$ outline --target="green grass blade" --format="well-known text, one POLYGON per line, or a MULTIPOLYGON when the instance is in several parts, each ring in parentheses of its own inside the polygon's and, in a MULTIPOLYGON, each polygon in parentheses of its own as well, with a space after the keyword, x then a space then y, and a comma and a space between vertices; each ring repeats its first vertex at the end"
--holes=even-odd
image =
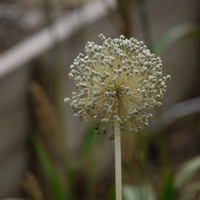
POLYGON ((42 142, 38 136, 35 136, 31 139, 33 139, 33 142, 35 149, 36 152, 42 167, 49 183, 55 200, 64 200, 65 198, 65 194, 63 186, 56 171, 50 158, 42 142))
POLYGON ((154 53, 162 53, 165 49, 178 40, 190 34, 194 34, 194 35, 198 36, 200 32, 200 27, 195 24, 191 22, 188 22, 181 24, 173 28, 169 31, 160 39, 153 45, 154 53))
POLYGON ((95 141, 96 140, 95 135, 94 129, 93 126, 89 125, 89 127, 84 136, 82 142, 80 146, 79 153, 78 157, 79 157, 80 160, 86 156, 91 149, 91 148, 95 141))
POLYGON ((141 186, 137 186, 125 185, 123 188, 123 199, 126 200, 156 200, 155 194, 153 192, 150 186, 146 185, 141 186))
POLYGON ((200 156, 194 158, 193 159, 186 163, 177 175, 175 179, 175 185, 178 189, 179 188, 191 179, 195 174, 199 169, 200 171, 200 156))
POLYGON ((113 184, 112 187, 110 189, 107 200, 115 200, 116 199, 115 196, 115 187, 113 184))
POLYGON ((178 200, 178 198, 176 190, 174 183, 174 176, 171 174, 166 174, 166 177, 164 181, 164 187, 163 185, 161 200, 178 200))

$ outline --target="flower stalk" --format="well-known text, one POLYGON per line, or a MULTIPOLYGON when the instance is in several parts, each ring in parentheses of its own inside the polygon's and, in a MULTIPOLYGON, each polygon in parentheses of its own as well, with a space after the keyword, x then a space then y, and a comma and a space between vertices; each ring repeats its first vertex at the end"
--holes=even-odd
POLYGON ((116 196, 116 200, 122 200, 122 175, 121 158, 121 138, 120 127, 120 123, 116 121, 114 123, 114 135, 115 153, 114 151, 115 155, 115 184, 116 196))
POLYGON ((162 105, 161 100, 166 90, 166 80, 172 78, 168 75, 163 77, 162 70, 162 62, 160 58, 151 53, 144 43, 133 38, 127 39, 122 35, 118 38, 113 39, 107 38, 102 34, 100 34, 100 38, 102 41, 102 45, 98 45, 93 42, 87 42, 85 49, 86 55, 80 53, 76 58, 70 68, 69 77, 75 81, 77 92, 72 92, 72 98, 65 98, 65 102, 69 104, 75 116, 84 121, 91 117, 94 121, 94 125, 95 133, 97 138, 101 135, 107 135, 108 139, 113 139, 114 135, 115 151, 116 192, 116 200, 122 200, 122 181, 121 158, 121 132, 125 131, 134 132, 140 131, 144 125, 148 125, 149 119, 153 116, 145 110, 162 105), (107 134, 107 130, 108 124, 112 124, 112 128, 114 133, 109 136, 107 134))

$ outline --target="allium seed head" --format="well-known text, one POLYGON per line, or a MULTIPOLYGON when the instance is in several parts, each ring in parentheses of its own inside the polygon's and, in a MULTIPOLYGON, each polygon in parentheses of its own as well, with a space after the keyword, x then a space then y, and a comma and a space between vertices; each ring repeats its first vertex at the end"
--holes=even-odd
POLYGON ((102 46, 95 44, 92 42, 87 42, 85 48, 86 56, 79 54, 70 67, 71 71, 68 76, 73 79, 74 79, 78 92, 72 92, 72 98, 66 98, 65 101, 69 104, 78 119, 85 120, 89 117, 95 120, 94 128, 97 135, 105 133, 106 125, 110 122, 112 123, 117 120, 120 124, 122 130, 137 131, 141 129, 143 125, 148 125, 148 122, 152 115, 145 112, 146 109, 161 105, 160 99, 161 100, 166 89, 165 81, 170 78, 170 76, 162 77, 162 62, 160 58, 151 53, 144 44, 143 42, 140 42, 133 38, 127 39, 123 36, 115 39, 107 38, 100 33, 100 37, 103 43, 102 46))

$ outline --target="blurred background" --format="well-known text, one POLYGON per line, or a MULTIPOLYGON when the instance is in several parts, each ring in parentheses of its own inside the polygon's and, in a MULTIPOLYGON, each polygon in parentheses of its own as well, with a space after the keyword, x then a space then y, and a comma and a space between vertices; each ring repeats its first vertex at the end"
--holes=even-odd
MULTIPOLYGON (((96 139, 91 122, 83 123, 74 117, 68 105, 64 104, 64 98, 71 95, 75 89, 73 81, 68 79, 69 67, 80 51, 84 54, 84 46, 88 40, 100 44, 99 33, 103 33, 107 37, 115 38, 122 34, 128 38, 133 37, 144 41, 151 51, 162 58, 164 75, 171 74, 172 80, 167 82, 167 91, 164 97, 162 109, 154 110, 154 117, 150 125, 138 134, 122 133, 123 184, 131 186, 124 188, 124 200, 141 198, 134 198, 138 185, 151 185, 153 199, 181 199, 181 191, 185 190, 186 186, 182 184, 172 189, 175 175, 182 167, 186 163, 200 154, 200 57, 200 0, 174 0, 163 1, 155 0, 23 0, 0 0, 0 7, 0 199, 11 197, 34 200, 59 200, 66 199, 93 200, 114 199, 114 168, 113 145, 106 137, 96 139), (172 196, 167 196, 169 192, 172 196)), ((190 170, 191 174, 198 171, 200 164, 195 160, 197 167, 190 170)), ((199 186, 198 189, 188 199, 199 197, 199 186)), ((200 176, 195 176, 190 181, 191 183, 200 181, 200 176)))

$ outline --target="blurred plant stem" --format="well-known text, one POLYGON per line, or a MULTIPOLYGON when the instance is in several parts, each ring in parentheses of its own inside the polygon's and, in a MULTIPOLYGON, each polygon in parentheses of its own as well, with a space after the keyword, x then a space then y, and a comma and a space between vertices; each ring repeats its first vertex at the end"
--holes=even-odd
POLYGON ((154 115, 156 120, 156 125, 159 131, 158 134, 158 148, 159 152, 160 174, 160 179, 161 185, 159 193, 159 199, 164 200, 171 199, 169 200, 174 200, 177 198, 176 197, 173 180, 173 172, 170 161, 169 153, 169 149, 168 147, 169 145, 167 141, 167 132, 163 117, 163 110, 160 108, 156 108, 155 111, 154 115))
MULTIPOLYGON (((167 147, 166 136, 166 130, 162 127, 165 127, 163 116, 163 110, 160 108, 156 108, 155 111, 154 115, 155 117, 158 129, 158 130, 162 130, 159 133, 159 150, 160 154, 161 172, 161 182, 163 183, 162 187, 165 188, 166 186, 165 187, 166 182, 168 182, 172 174, 172 172, 170 164, 168 151, 167 147)), ((137 0, 139 15, 141 23, 142 30, 144 35, 144 41, 147 45, 147 46, 153 54, 154 53, 156 49, 153 47, 155 46, 152 39, 151 29, 150 25, 149 20, 147 9, 146 0, 137 0)))
POLYGON ((122 200, 122 176, 121 159, 121 135, 120 126, 119 122, 114 121, 114 135, 115 153, 115 184, 116 196, 116 200, 122 200))
POLYGON ((66 121, 64 121, 65 117, 64 118, 63 99, 63 87, 62 66, 61 49, 57 38, 58 38, 57 32, 55 28, 52 26, 54 25, 53 8, 54 8, 52 0, 43 0, 44 6, 44 10, 48 27, 49 27, 49 34, 51 35, 52 41, 52 49, 51 53, 52 55, 53 75, 53 80, 54 86, 53 84, 53 89, 55 93, 55 97, 56 105, 58 112, 59 135, 60 147, 60 155, 65 167, 66 167, 66 163, 68 156, 66 145, 67 141, 66 132, 66 126, 65 128, 66 121))
POLYGON ((35 174, 33 174, 29 172, 28 174, 27 172, 25 179, 22 184, 24 189, 25 189, 26 195, 27 193, 28 200, 44 200, 44 197, 42 191, 40 187, 37 179, 34 175, 35 174))
POLYGON ((41 167, 48 181, 50 189, 49 193, 52 195, 53 199, 58 200, 62 200, 66 199, 66 195, 68 195, 69 189, 63 186, 65 186, 65 185, 63 181, 63 178, 60 174, 59 176, 59 172, 56 167, 54 163, 51 158, 51 157, 39 135, 40 134, 35 133, 32 137, 33 144, 35 148, 39 163, 41 164, 41 167))
POLYGON ((130 8, 132 8, 131 4, 132 4, 131 0, 117 0, 118 6, 118 11, 122 19, 123 23, 122 31, 121 31, 122 33, 126 38, 130 38, 132 35, 132 26, 133 28, 131 17, 132 9, 130 8))
POLYGON ((154 52, 154 47, 153 47, 151 31, 150 26, 148 15, 148 13, 146 9, 146 1, 144 0, 137 0, 139 15, 141 23, 142 30, 144 35, 144 41, 148 48, 150 48, 151 52, 154 52))

